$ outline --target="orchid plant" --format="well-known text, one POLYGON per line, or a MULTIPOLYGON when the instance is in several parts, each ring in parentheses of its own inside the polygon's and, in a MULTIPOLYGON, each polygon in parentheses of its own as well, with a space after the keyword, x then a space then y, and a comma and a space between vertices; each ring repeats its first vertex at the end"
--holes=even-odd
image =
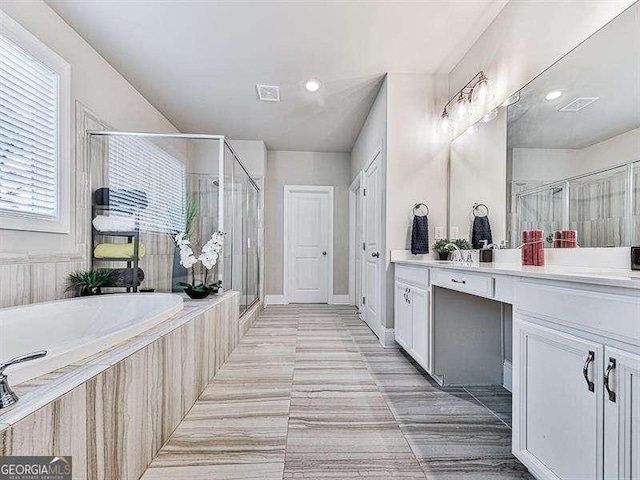
POLYGON ((225 232, 216 231, 203 247, 200 255, 196 257, 187 234, 183 232, 178 233, 174 238, 176 244, 179 249, 180 257, 180 264, 187 269, 191 269, 192 279, 192 283, 178 282, 178 285, 192 291, 205 293, 207 294, 218 285, 217 281, 212 283, 208 283, 208 279, 209 271, 216 265, 222 250, 225 232), (196 267, 199 261, 204 268, 203 280, 196 284, 196 267))

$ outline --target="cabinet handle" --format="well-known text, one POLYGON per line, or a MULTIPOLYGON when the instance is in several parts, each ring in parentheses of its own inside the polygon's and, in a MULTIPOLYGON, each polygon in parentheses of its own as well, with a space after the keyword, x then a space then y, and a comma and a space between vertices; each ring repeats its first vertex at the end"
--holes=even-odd
POLYGON ((407 300, 408 304, 411 304, 411 300, 409 294, 410 296, 411 290, 409 289, 407 289, 407 300))
POLYGON ((466 281, 464 280, 451 279, 451 282, 459 284, 466 284, 466 281))
POLYGON ((584 364, 582 372, 590 392, 594 392, 595 388, 594 382, 589 379, 589 368, 590 364, 594 362, 595 358, 595 351, 589 351, 587 358, 584 364))
POLYGON ((609 361, 604 377, 604 385, 608 394, 610 401, 616 403, 616 392, 611 389, 610 382, 610 375, 616 368, 616 363, 617 363, 615 358, 609 357, 609 361))
POLYGON ((408 290, 406 287, 403 295, 405 300, 405 304, 406 303, 408 302, 407 295, 407 290, 408 290))

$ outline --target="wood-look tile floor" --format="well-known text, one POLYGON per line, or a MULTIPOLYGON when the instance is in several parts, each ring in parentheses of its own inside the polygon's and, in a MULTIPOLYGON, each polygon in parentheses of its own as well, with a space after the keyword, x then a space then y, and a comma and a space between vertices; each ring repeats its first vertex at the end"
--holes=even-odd
POLYGON ((351 479, 415 479, 454 480, 531 479, 526 470, 511 454, 511 396, 503 388, 438 388, 401 350, 383 349, 371 331, 357 316, 354 308, 320 305, 269 306, 248 332, 142 476, 142 480, 351 479))

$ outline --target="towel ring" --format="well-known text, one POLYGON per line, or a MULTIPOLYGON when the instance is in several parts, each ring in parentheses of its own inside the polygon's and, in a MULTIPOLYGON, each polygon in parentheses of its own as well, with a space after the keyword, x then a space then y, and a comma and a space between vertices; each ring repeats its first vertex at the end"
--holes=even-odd
POLYGON ((416 215, 416 211, 421 208, 419 207, 424 207, 426 210, 426 212, 424 216, 428 216, 429 214, 429 207, 424 203, 416 203, 413 208, 412 211, 414 216, 416 215))
POLYGON ((472 208, 473 213, 474 217, 487 217, 489 213, 489 211, 488 207, 484 204, 475 203, 472 208), (480 214, 480 209, 482 208, 486 209, 484 215, 480 214))

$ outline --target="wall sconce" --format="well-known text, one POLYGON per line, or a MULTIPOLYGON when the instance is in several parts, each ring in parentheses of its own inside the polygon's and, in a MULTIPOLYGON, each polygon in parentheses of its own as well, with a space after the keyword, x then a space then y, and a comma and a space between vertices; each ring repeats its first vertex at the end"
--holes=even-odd
POLYGON ((439 129, 443 134, 452 135, 455 130, 455 126, 454 122, 459 122, 471 117, 473 110, 487 106, 494 97, 489 79, 486 76, 483 71, 480 71, 458 92, 447 102, 441 115, 439 129))

